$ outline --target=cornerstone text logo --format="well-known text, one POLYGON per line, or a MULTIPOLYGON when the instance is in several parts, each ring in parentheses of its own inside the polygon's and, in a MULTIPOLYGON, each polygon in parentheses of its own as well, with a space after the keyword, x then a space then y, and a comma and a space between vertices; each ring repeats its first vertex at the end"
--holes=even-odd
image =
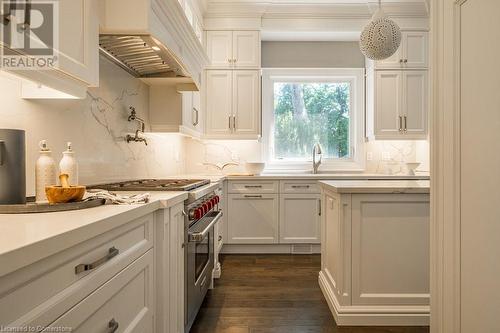
POLYGON ((28 1, 0 0, 2 15, 0 24, 1 28, 1 41, 0 66, 2 69, 13 70, 48 69, 57 67, 57 53, 59 37, 59 22, 58 2, 53 0, 51 1, 28 1))

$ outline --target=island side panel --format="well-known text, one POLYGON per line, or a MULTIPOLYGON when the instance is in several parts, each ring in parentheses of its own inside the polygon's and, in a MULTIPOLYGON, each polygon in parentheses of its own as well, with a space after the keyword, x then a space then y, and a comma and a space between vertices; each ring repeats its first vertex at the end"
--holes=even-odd
POLYGON ((322 189, 322 220, 321 229, 322 263, 320 277, 321 283, 326 284, 328 288, 323 288, 325 295, 331 302, 336 309, 331 309, 335 316, 341 306, 351 305, 351 198, 351 194, 341 194, 335 193, 326 189, 322 189))
POLYGON ((429 305, 429 258, 429 195, 425 194, 352 194, 352 305, 429 305))

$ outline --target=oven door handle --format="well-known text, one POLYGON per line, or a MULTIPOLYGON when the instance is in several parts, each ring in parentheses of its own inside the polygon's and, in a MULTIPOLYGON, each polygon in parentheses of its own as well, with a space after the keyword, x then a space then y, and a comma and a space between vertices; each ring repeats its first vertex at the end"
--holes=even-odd
POLYGON ((216 216, 212 218, 212 219, 202 231, 198 232, 189 232, 188 230, 188 238, 189 242, 201 242, 206 236, 212 227, 219 221, 223 214, 222 211, 219 211, 216 216))

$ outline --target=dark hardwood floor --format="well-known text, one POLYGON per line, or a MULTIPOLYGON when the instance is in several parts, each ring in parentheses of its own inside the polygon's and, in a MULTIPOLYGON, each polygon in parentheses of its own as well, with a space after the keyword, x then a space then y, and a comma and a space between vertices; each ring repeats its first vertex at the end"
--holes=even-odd
POLYGON ((427 327, 337 327, 332 315, 318 285, 318 274, 320 267, 320 255, 226 255, 221 257, 223 268, 222 277, 216 281, 214 290, 209 291, 190 333, 309 333, 426 333, 430 331, 427 327))

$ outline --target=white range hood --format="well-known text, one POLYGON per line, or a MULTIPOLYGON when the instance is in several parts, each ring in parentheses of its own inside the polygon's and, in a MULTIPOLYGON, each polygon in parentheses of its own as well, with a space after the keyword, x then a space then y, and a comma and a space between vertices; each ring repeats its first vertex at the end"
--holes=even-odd
MULTIPOLYGON (((202 71, 208 62, 208 58, 204 49, 186 17, 182 8, 177 0, 101 0, 100 48, 102 53, 133 75, 141 79, 148 85, 163 84, 167 81, 175 81, 179 79, 185 82, 187 77, 198 89, 200 86, 202 71)), ((189 90, 197 90, 188 86, 184 85, 189 90)))

